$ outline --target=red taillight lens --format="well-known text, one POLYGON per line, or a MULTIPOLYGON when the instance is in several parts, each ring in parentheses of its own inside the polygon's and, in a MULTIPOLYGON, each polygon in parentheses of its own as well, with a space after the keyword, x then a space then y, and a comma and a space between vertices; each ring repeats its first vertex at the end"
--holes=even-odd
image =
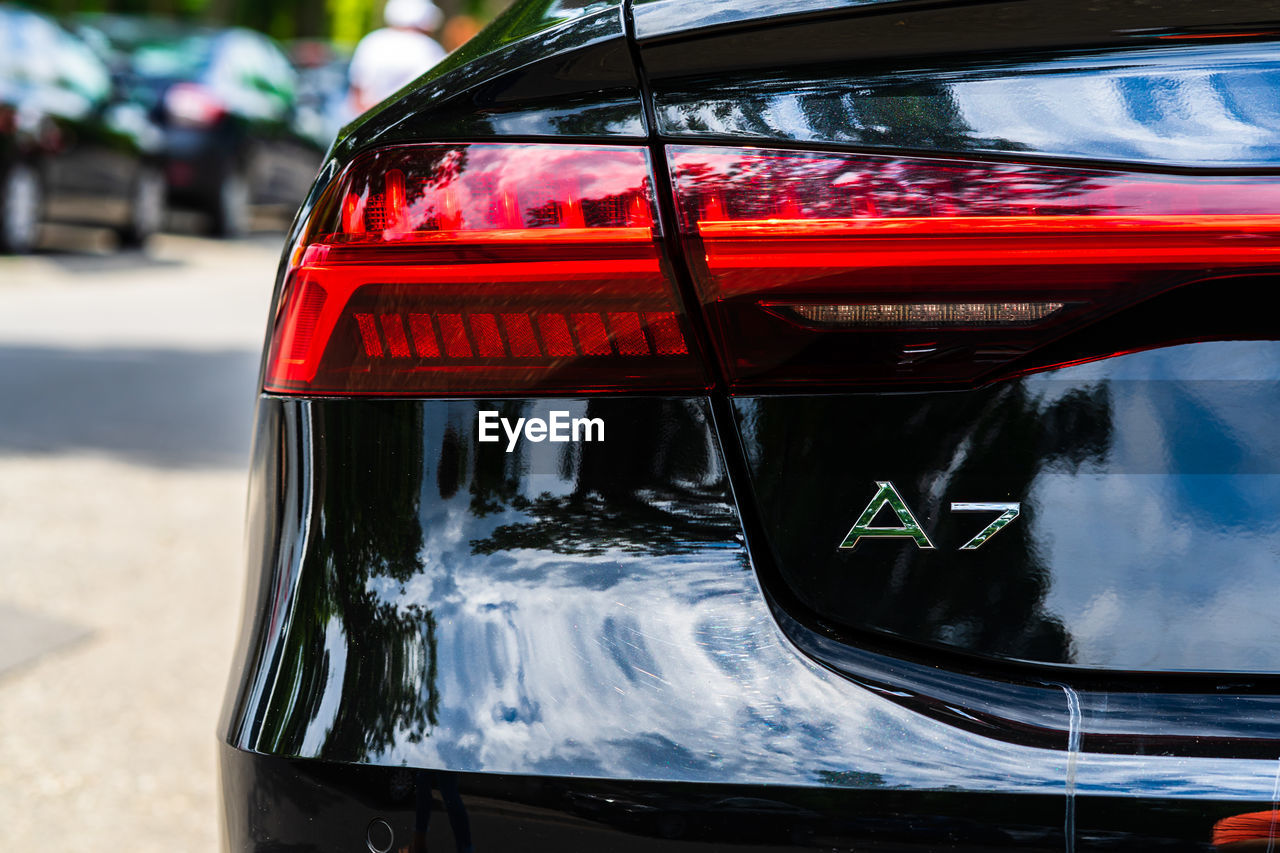
POLYGON ((734 389, 973 382, 1006 374, 1015 360, 1089 322, 1168 288, 1206 277, 1272 269, 1280 262, 1280 178, 1193 177, 1100 171, 1037 165, 727 148, 671 147, 668 151, 686 245, 725 373, 734 389))
POLYGON ((226 106, 219 97, 210 90, 198 84, 190 83, 176 83, 165 92, 164 101, 165 111, 172 122, 176 125, 201 128, 213 125, 226 115, 226 106))
POLYGON ((675 392, 705 390, 709 383, 690 347, 686 320, 654 239, 655 217, 647 152, 640 148, 546 144, 428 144, 392 148, 361 154, 324 194, 294 255, 275 321, 266 374, 266 390, 279 393, 468 395, 518 393, 565 394, 607 389, 675 392))

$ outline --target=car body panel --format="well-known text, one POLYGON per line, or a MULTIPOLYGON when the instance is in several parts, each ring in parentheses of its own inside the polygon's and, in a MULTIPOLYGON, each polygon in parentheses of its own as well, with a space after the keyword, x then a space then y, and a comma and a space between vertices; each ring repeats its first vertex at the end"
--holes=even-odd
POLYGON ((534 27, 532 33, 510 42, 503 41, 464 65, 447 59, 406 89, 401 100, 390 99, 353 122, 337 142, 331 155, 344 161, 368 145, 429 138, 434 140, 539 137, 586 138, 617 140, 644 138, 645 130, 639 86, 629 54, 620 9, 596 3, 583 9, 583 15, 534 27))
MULTIPOLYGON (((895 742, 913 754, 946 731, 809 662, 780 634, 751 573, 708 406, 696 400, 315 401, 300 403, 264 398, 260 450, 292 443, 282 457, 300 467, 276 471, 259 455, 251 519, 266 526, 251 533, 251 548, 273 558, 257 582, 262 609, 245 645, 255 680, 239 696, 225 724, 231 743, 248 750, 345 762, 398 763, 463 771, 520 772, 522 768, 594 777, 710 781, 731 777, 778 784, 821 785, 832 774, 866 774, 871 786, 1058 791, 1065 771, 1064 754, 980 737, 949 745, 935 767, 893 756, 895 742), (513 452, 476 442, 477 411, 493 407, 512 416, 562 409, 604 418, 608 437, 602 445, 526 445, 513 452), (377 459, 355 460, 348 451, 377 435, 377 459), (323 626, 311 616, 317 609, 330 615, 323 626), (279 504, 299 493, 304 505, 279 504)), ((1042 710, 1056 729, 1067 727, 1066 702, 1042 710)))
MULTIPOLYGON (((1104 478, 1209 477, 1221 492, 1269 465, 1230 456, 1256 428, 1241 402, 1270 392, 1271 374, 1246 373, 1225 384, 1177 364, 1126 376, 1126 365, 1174 356, 1160 350, 982 388, 897 394, 729 395, 721 382, 710 396, 462 399, 260 398, 249 508, 250 598, 221 728, 227 831, 236 849, 358 847, 371 821, 386 820, 399 844, 425 826, 419 795, 454 815, 462 802, 489 846, 670 850, 674 840, 729 847, 1100 849, 1123 844, 1206 850, 1217 819, 1269 807, 1275 791, 1276 700, 1269 653, 1252 625, 1253 673, 1098 673, 1106 660, 1063 674, 1070 655, 1028 664, 1015 641, 974 649, 832 612, 829 587, 802 601, 783 572, 839 572, 837 548, 884 463, 916 502, 1014 500, 1040 473, 1084 479, 1087 504, 1104 478), (1032 423, 1058 398, 1077 396, 1106 442, 1064 415, 1060 453, 974 450, 970 493, 952 495, 946 460, 962 439, 900 428, 923 405, 959 434, 986 415, 1016 419, 1003 403, 1021 393, 1032 423), (476 439, 480 411, 525 416, 563 410, 605 418, 604 444, 483 444, 476 439), (1139 464, 1142 442, 1164 434, 1136 414, 1175 398, 1198 405, 1184 427, 1197 449, 1139 464)), ((1063 159, 1182 170, 1273 167, 1272 58, 1249 35, 1211 46, 1171 47, 1165 36, 1263 13, 1255 3, 1228 14, 1177 2, 1161 13, 1138 3, 1089 12, 1054 32, 1047 5, 998 3, 761 3, 740 14, 719 4, 607 3, 577 7, 535 1, 514 6, 487 37, 351 125, 335 144, 292 233, 297 239, 323 189, 361 150, 403 142, 468 140, 648 142, 660 195, 671 188, 663 162, 667 143, 934 152, 997 159, 1063 159), (1121 105, 1082 142, 1069 129, 1087 122, 1044 90, 1011 103, 1011 117, 955 120, 955 101, 981 89, 994 97, 1087 77, 1153 106, 1121 105), (1186 148, 1139 147, 1124 132, 1148 123, 1186 148), (1249 132, 1214 136, 1219 119, 1249 132)), ((1033 490, 1023 526, 1000 533, 1025 551, 1014 575, 1067 523, 1033 490)), ((663 194, 661 240, 688 302, 696 293, 673 220, 673 198, 663 194)), ((1019 604, 976 616, 1040 618, 1062 643, 1063 615, 1037 612, 1035 587, 1019 604)), ((1050 588, 1083 580, 1035 569, 1032 580, 1050 588)), ((1209 513, 1221 494, 1191 492, 1195 511, 1209 513)), ((1272 528, 1261 524, 1241 547, 1266 548, 1272 528)), ((431 845, 450 844, 443 814, 428 831, 431 845)), ((1271 347, 1261 332, 1234 345, 1271 347)), ((1183 598, 1196 592, 1187 572, 1179 576, 1183 598)), ((1212 528, 1221 539, 1238 532, 1226 521, 1212 528)), ((1162 667, 1178 650, 1155 649, 1162 667)))
MULTIPOLYGON (((232 806, 225 818, 225 834, 245 841, 243 849, 363 849, 375 821, 384 823, 398 850, 419 842, 421 849, 558 851, 611 849, 620 851, 748 849, 758 851, 812 850, 817 844, 829 849, 861 849, 865 845, 891 845, 893 850, 982 849, 1057 851, 1064 848, 1061 797, 1029 795, 1016 815, 1003 808, 995 798, 957 792, 918 792, 887 789, 762 787, 721 782, 713 784, 599 780, 550 775, 471 774, 389 767, 356 766, 251 755, 222 747, 220 772, 232 806)), ((1165 837, 1194 836, 1203 832, 1203 819, 1185 819, 1165 837)), ((1232 814, 1238 803, 1216 807, 1215 814, 1232 814)))
POLYGON ((956 715, 921 713, 929 703, 962 707, 966 681, 935 671, 932 685, 906 684, 903 666, 882 657, 880 680, 843 678, 806 658, 780 629, 747 559, 708 405, 695 400, 291 401, 263 398, 256 448, 250 547, 260 571, 251 583, 253 610, 242 643, 245 679, 237 679, 221 725, 229 743, 245 751, 348 763, 621 779, 1014 793, 1064 792, 1071 763, 1076 785, 1109 778, 1108 791, 1188 797, 1257 798, 1272 783, 1274 760, 1183 755, 1069 754, 1075 696, 1062 688, 1019 694, 1021 719, 960 729, 956 715), (618 438, 575 450, 530 444, 512 452, 474 440, 477 411, 491 406, 514 415, 563 409, 603 417, 618 438), (1019 734, 1031 728, 1058 734, 1033 742, 1019 734), (377 446, 377 452, 356 460, 353 446, 377 446))
MULTIPOLYGON (((1033 357, 1013 372, 1179 342, 1243 338, 1257 343, 1215 343, 1132 355, 967 390, 741 398, 732 401, 750 473, 738 496, 749 523, 758 516, 764 550, 753 556, 774 563, 802 622, 839 631, 875 629, 920 643, 999 658, 1120 671, 1280 673, 1255 590, 1266 589, 1274 552, 1267 422, 1274 401, 1272 332, 1222 295, 1234 288, 1245 303, 1275 281, 1243 278, 1218 280, 1124 312, 1033 357), (899 538, 839 548, 881 481, 896 482, 939 546, 923 551, 899 538), (948 502, 1019 502, 1027 515, 979 550, 960 552, 975 517, 948 512, 948 502), (1040 438, 1002 432, 1033 399, 1025 424, 1040 438), (1204 568, 1230 551, 1235 572, 1206 572, 1204 568), (919 575, 909 565, 935 566, 919 575)), ((671 8, 682 31, 666 36, 659 2, 635 6, 640 59, 653 94, 657 134, 665 141, 916 154, 1037 163, 1062 159, 1097 168, 1200 174, 1275 169, 1280 153, 1274 52, 1261 7, 1236 10, 1257 27, 1233 32, 1231 15, 1216 14, 1217 31, 1202 31, 1195 6, 1175 3, 1144 23, 1136 3, 1080 10, 1079 19, 1060 11, 1050 32, 1010 4, 832 4, 820 13, 778 17, 792 3, 752 5, 763 19, 725 20, 704 28, 694 13, 671 8), (995 53, 977 43, 995 33, 1023 38, 1023 49, 995 53), (890 22, 903 31, 876 50, 865 37, 890 22), (928 41, 948 19, 958 29, 949 49, 928 41), (1085 31, 1104 48, 1084 50, 1085 31), (976 26, 969 16, 988 16, 991 27, 976 26), (793 54, 812 45, 807 63, 793 54)))
POLYGON ((734 403, 767 537, 781 574, 819 620, 857 629, 875 628, 923 644, 947 646, 994 658, 1124 671, 1279 672, 1266 596, 1280 535, 1272 515, 1280 447, 1274 446, 1280 345, 1273 341, 1219 341, 1160 348, 995 383, 974 391, 741 398, 734 403), (876 481, 893 482, 935 546, 929 551, 902 537, 838 547, 877 491, 876 481), (998 513, 953 513, 951 502, 1019 502, 1022 514, 975 550, 960 549, 998 513))
POLYGON ((664 137, 715 141, 727 138, 892 151, 1081 160, 1179 168, 1256 169, 1280 166, 1280 114, 1273 94, 1280 85, 1280 63, 1271 44, 1246 42, 1236 44, 1163 46, 1010 60, 1006 57, 966 58, 944 66, 934 56, 902 68, 879 68, 851 63, 744 70, 711 79, 679 77, 653 79, 658 130, 664 137))
POLYGON ((748 69, 773 70, 832 62, 856 64, 888 60, 899 70, 959 59, 1013 60, 1078 51, 1097 52, 1115 48, 1275 38, 1276 8, 1265 0, 1212 5, 1193 0, 1094 3, 1089 0, 767 0, 745 3, 723 0, 689 3, 679 0, 639 0, 631 8, 646 71, 653 79, 714 74, 748 69))

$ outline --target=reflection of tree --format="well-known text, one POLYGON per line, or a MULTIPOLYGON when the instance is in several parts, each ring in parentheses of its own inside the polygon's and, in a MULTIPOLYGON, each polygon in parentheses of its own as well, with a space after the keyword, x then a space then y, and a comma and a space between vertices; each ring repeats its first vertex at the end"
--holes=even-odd
POLYGON ((686 211, 695 216, 717 204, 720 218, 738 220, 772 218, 920 217, 954 215, 987 216, 1090 213, 1096 207, 1078 198, 1098 186, 1089 173, 1021 164, 941 164, 913 160, 837 155, 790 155, 764 156, 745 154, 726 160, 688 152, 680 158, 677 177, 686 211))
POLYGON ((743 415, 749 458, 780 570, 805 603, 830 620, 884 629, 912 639, 944 643, 977 652, 1053 662, 1071 661, 1070 639, 1060 622, 1043 608, 1052 573, 1037 550, 1031 517, 1017 520, 976 551, 956 550, 986 521, 947 510, 951 501, 1023 501, 1029 517, 1038 509, 1027 504, 1035 478, 1046 469, 1072 470, 1106 455, 1111 439, 1110 405, 1105 385, 1078 389, 1051 401, 1034 395, 1022 380, 975 392, 771 400, 748 404, 743 415), (874 492, 874 480, 893 480, 928 531, 938 551, 923 551, 900 539, 861 542, 855 552, 837 554, 836 545, 874 492), (841 424, 842 429, 813 429, 813 424, 841 424))
POLYGON ((524 512, 528 519, 500 526, 486 538, 471 542, 473 553, 487 554, 514 548, 540 549, 558 553, 599 554, 611 549, 648 553, 676 553, 731 539, 738 531, 737 519, 729 513, 719 516, 708 512, 708 505, 723 502, 724 483, 706 440, 706 424, 696 416, 694 405, 680 401, 645 401, 644 405, 620 405, 600 398, 587 404, 586 417, 602 417, 607 425, 606 443, 567 444, 561 463, 576 485, 572 493, 562 496, 542 495, 532 501, 518 494, 513 460, 504 467, 502 458, 518 454, 480 454, 472 487, 472 506, 504 506, 524 512))
MULTIPOLYGON (((470 512, 477 518, 500 512, 520 497, 520 491, 522 454, 518 452, 509 453, 498 452, 471 454, 474 473, 470 478, 470 512)), ((513 423, 528 412, 526 404, 516 401, 505 401, 489 407, 498 412, 500 417, 513 423)), ((493 446, 505 451, 505 445, 500 442, 493 446)))
MULTIPOLYGON (((645 187, 641 185, 622 192, 597 198, 582 198, 578 200, 584 227, 613 227, 626 226, 634 205, 643 204, 647 210, 649 203, 645 187)), ((565 199, 551 201, 539 206, 524 210, 525 227, 552 227, 563 224, 565 217, 565 199)))
POLYGON ((806 67, 793 74, 780 74, 761 79, 757 69, 734 79, 718 78, 713 85, 702 79, 688 89, 675 88, 659 93, 660 123, 673 137, 687 134, 851 144, 875 148, 961 152, 976 148, 984 150, 1017 150, 1025 146, 1004 139, 976 137, 974 129, 966 122, 948 84, 934 79, 892 80, 849 77, 844 67, 806 67))
POLYGON ((418 515, 423 466, 421 413, 417 403, 398 405, 343 405, 317 410, 315 430, 330 439, 321 443, 325 455, 312 467, 317 477, 310 546, 294 600, 295 611, 283 641, 273 697, 263 728, 264 745, 280 753, 297 753, 326 695, 336 688, 327 679, 341 672, 340 696, 331 726, 324 734, 323 752, 347 756, 365 755, 391 745, 400 731, 427 732, 437 723, 437 628, 434 614, 419 606, 400 606, 380 600, 374 585, 383 579, 404 584, 421 572, 422 529, 418 515), (382 456, 376 463, 362 457, 369 452, 382 456))
POLYGON ((534 521, 501 526, 486 538, 472 541, 473 553, 488 554, 514 549, 538 549, 567 554, 600 555, 611 549, 642 553, 682 553, 725 540, 724 525, 708 524, 703 505, 685 501, 683 506, 671 504, 679 497, 671 495, 659 498, 663 503, 660 508, 633 498, 620 501, 607 499, 599 493, 593 492, 562 498, 545 494, 532 501, 517 497, 511 507, 526 512, 534 521))

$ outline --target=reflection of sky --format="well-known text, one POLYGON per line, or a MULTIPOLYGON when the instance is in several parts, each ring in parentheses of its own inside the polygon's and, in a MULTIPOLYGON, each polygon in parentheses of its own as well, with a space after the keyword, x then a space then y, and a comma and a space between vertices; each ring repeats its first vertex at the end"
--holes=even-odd
MULTIPOLYGON (((401 608, 428 606, 438 622, 439 723, 425 739, 403 729, 373 761, 456 770, 700 781, 822 785, 824 772, 862 786, 1051 793, 1065 790, 1066 754, 1012 745, 927 719, 826 671, 798 653, 776 628, 752 572, 744 570, 737 542, 692 545, 683 553, 654 556, 614 547, 600 556, 568 555, 528 547, 477 558, 469 544, 504 524, 531 519, 509 508, 480 520, 469 511, 466 489, 447 501, 435 496, 424 504, 422 570, 405 584, 377 576, 367 586, 379 601, 401 608)), ((1081 791, 1105 786, 1113 792, 1251 798, 1271 790, 1273 762, 1100 757, 1082 762, 1076 781, 1081 791)), ((519 466, 544 483, 558 478, 559 460, 538 451, 519 466)), ((442 423, 428 425, 428 442, 438 440, 442 423)), ((553 491, 563 493, 572 481, 566 476, 553 491)), ((470 426, 454 423, 468 443, 470 426)))
POLYGON ((1274 642, 1274 614, 1280 610, 1280 523, 1274 508, 1280 505, 1280 439, 1275 428, 1276 403, 1280 403, 1280 343, 1271 342, 1223 342, 1191 345, 1131 355, 1029 380, 1033 389, 1051 397, 1107 375, 1113 439, 1106 461, 1079 472, 1046 470, 1037 477, 1028 501, 1033 509, 1026 516, 1053 577, 1045 608, 1060 618, 1071 633, 1077 662, 1093 665, 1191 669, 1280 670, 1280 654, 1274 642))
POLYGON ((949 89, 962 119, 977 135, 1014 141, 1033 150, 1065 154, 1106 150, 1113 157, 1152 161, 1219 162, 1265 159, 1280 126, 1280 108, 1275 97, 1280 75, 1274 55, 1220 56, 1211 50, 1201 59, 1182 60, 1170 53, 1167 67, 1117 66, 1021 76, 1014 80, 996 78, 961 81, 949 89), (1247 61, 1257 62, 1258 68, 1240 68, 1247 61), (1189 63, 1181 68, 1172 65, 1180 60, 1189 63))
POLYGON ((803 71, 778 72, 752 81, 735 80, 717 87, 703 80, 674 82, 654 95, 661 130, 675 137, 730 136, 851 144, 883 149, 923 148, 946 152, 984 151, 1016 156, 1020 152, 1111 161, 1206 165, 1275 165, 1278 156, 1274 142, 1280 130, 1280 62, 1271 46, 1225 45, 1122 52, 1089 56, 1072 54, 1036 62, 944 70, 907 71, 863 77, 805 76, 803 71))
MULTIPOLYGON (((448 548, 436 537, 425 572, 407 586, 381 585, 376 591, 388 604, 432 600, 440 628, 440 728, 420 745, 401 741, 378 758, 458 769, 693 780, 736 779, 815 785, 820 771, 875 773, 888 786, 940 788, 945 786, 1060 791, 1065 758, 1059 753, 1006 746, 923 719, 821 671, 784 645, 753 583, 729 548, 664 557, 658 570, 655 561, 618 550, 596 558, 525 550, 492 556, 480 573, 465 541, 448 548)), ((456 530, 460 507, 440 518, 434 529, 456 530)))

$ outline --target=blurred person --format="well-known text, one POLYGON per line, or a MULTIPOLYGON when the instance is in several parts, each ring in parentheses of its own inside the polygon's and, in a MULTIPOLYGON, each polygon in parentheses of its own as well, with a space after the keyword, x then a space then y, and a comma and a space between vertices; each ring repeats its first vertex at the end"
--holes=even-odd
POLYGON ((445 56, 445 51, 432 36, 443 20, 443 12, 429 0, 388 0, 384 10, 385 27, 369 33, 359 43, 352 58, 349 75, 352 102, 357 113, 362 113, 431 68, 445 56))
POLYGON ((447 52, 451 53, 475 36, 482 28, 481 23, 474 17, 464 14, 458 14, 449 19, 441 31, 441 43, 447 52))

